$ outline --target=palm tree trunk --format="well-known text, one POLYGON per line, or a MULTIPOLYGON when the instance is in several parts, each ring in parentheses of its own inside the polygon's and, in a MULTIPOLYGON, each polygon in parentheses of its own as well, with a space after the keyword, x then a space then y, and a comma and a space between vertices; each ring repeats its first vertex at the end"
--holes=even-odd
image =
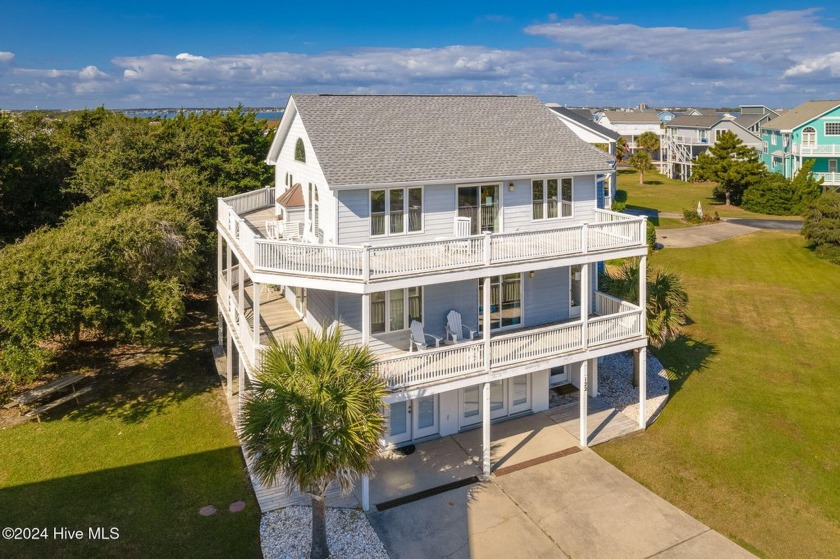
POLYGON ((639 185, 643 185, 644 177, 644 173, 640 169, 639 174, 639 185))
POLYGON ((326 530, 326 524, 325 495, 313 495, 311 497, 312 519, 312 535, 310 555, 310 559, 328 559, 329 553, 326 530))

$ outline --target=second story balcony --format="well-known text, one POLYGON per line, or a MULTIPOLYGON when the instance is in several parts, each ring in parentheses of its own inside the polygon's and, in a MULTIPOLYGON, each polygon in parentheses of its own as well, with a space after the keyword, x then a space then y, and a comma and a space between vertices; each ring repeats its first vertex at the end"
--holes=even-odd
POLYGON ((795 155, 810 156, 840 157, 840 144, 812 144, 792 143, 792 152, 795 155))
POLYGON ((439 239, 378 245, 336 245, 267 238, 266 227, 274 218, 273 209, 275 189, 271 187, 218 200, 218 229, 253 271, 264 274, 276 274, 283 277, 322 278, 364 284, 461 271, 593 255, 600 255, 601 259, 633 255, 646 247, 646 225, 644 219, 604 210, 595 210, 595 223, 577 223, 536 231, 524 231, 448 237, 439 239))

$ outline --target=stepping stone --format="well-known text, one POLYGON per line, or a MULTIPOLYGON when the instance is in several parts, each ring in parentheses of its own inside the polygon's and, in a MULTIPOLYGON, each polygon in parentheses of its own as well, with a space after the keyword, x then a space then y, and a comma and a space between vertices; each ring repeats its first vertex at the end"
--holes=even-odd
POLYGON ((229 511, 233 513, 236 513, 241 511, 245 509, 246 503, 243 501, 237 501, 229 505, 229 511))
POLYGON ((199 514, 206 517, 206 516, 210 516, 216 513, 217 509, 212 505, 208 505, 199 509, 199 514))

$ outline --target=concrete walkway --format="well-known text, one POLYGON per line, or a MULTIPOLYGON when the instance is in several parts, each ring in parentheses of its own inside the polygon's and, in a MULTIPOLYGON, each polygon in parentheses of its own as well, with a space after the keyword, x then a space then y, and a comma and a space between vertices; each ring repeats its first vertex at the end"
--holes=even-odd
POLYGON ((559 458, 492 476, 490 480, 455 489, 369 515, 370 522, 393 558, 453 557, 458 558, 502 557, 506 559, 539 557, 576 558, 650 557, 665 558, 711 557, 748 558, 751 554, 644 488, 587 448, 559 458))
POLYGON ((757 231, 758 229, 744 225, 724 221, 717 223, 677 229, 657 229, 657 242, 668 248, 686 248, 706 245, 757 231))

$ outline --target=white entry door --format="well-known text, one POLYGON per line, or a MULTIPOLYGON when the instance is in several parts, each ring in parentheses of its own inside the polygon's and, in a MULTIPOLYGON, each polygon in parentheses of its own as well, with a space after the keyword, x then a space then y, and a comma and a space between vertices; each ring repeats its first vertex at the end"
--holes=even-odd
POLYGON ((569 284, 570 288, 569 301, 569 313, 570 317, 579 317, 581 313, 581 294, 582 272, 582 267, 579 265, 569 267, 569 284))
POLYGON ((531 408, 530 399, 530 374, 525 374, 509 379, 509 406, 510 414, 513 414, 529 410, 531 408))
POLYGON ((413 401, 411 412, 413 423, 414 439, 417 439, 437 434, 439 431, 438 421, 437 396, 433 395, 419 398, 413 401))
POLYGON ((411 433, 410 429, 411 425, 409 401, 402 401, 389 404, 389 418, 387 436, 387 442, 393 444, 398 444, 411 439, 411 433))

